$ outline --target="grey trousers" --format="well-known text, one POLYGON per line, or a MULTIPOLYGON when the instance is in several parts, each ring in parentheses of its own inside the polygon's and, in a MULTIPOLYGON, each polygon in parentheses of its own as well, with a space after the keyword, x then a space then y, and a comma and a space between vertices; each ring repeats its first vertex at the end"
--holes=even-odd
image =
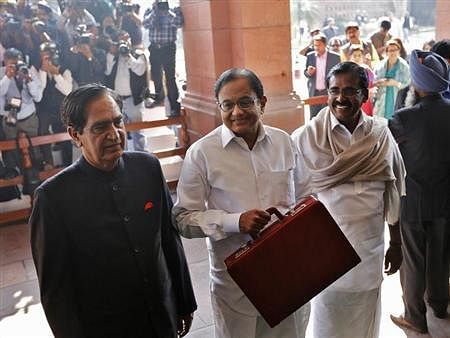
MULTIPOLYGON (((17 121, 16 125, 12 126, 5 123, 5 120, 3 120, 3 128, 5 136, 7 140, 12 140, 16 139, 17 135, 21 131, 25 132, 29 137, 33 137, 38 135, 38 130, 39 122, 36 113, 34 113, 26 119, 17 121)), ((16 167, 21 168, 22 161, 22 157, 21 153, 17 150, 12 150, 10 151, 6 151, 2 154, 5 166, 12 168, 16 167)), ((38 147, 33 148, 35 158, 37 162, 41 162, 41 156, 38 147)), ((39 163, 32 163, 36 165, 39 165, 39 163)))
POLYGON ((449 260, 448 252, 449 248, 448 237, 448 227, 447 220, 443 218, 439 218, 431 221, 427 221, 420 223, 412 223, 402 222, 401 227, 403 262, 400 271, 400 277, 403 293, 403 300, 405 308, 405 318, 412 323, 422 329, 427 329, 426 316, 426 306, 424 301, 425 291, 427 301, 435 313, 445 313, 447 308, 449 297, 448 280, 449 260))

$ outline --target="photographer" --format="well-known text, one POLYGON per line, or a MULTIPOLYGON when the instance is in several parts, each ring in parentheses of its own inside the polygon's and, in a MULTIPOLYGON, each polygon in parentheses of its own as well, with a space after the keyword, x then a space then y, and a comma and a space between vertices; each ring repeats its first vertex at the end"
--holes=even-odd
POLYGON ((104 50, 94 47, 92 36, 92 33, 87 32, 86 25, 79 25, 77 28, 77 32, 74 36, 75 45, 71 47, 68 55, 69 67, 72 73, 74 79, 79 86, 90 83, 104 83, 104 74, 106 67, 106 54, 104 50))
POLYGON ((61 30, 57 28, 57 20, 53 11, 50 5, 47 1, 39 1, 37 7, 37 17, 40 21, 34 21, 33 26, 38 33, 43 34, 48 34, 51 40, 55 42, 59 49, 62 59, 66 60, 69 51, 70 45, 70 40, 65 29, 61 30))
MULTIPOLYGON (((123 103, 123 107, 122 111, 125 117, 125 122, 133 122, 142 121, 142 113, 144 109, 143 100, 143 94, 148 86, 147 79, 147 73, 148 63, 142 50, 132 50, 130 38, 127 32, 121 32, 119 35, 119 42, 114 44, 111 49, 110 53, 107 54, 106 85, 115 91, 122 99, 123 103)), ((145 136, 138 132, 130 132, 133 142, 134 150, 145 151, 145 136)))
MULTIPOLYGON (((61 61, 58 50, 55 43, 47 42, 40 45, 40 51, 41 63, 38 72, 42 87, 42 99, 37 105, 37 112, 39 120, 39 135, 48 135, 50 125, 53 133, 57 133, 65 131, 60 115, 59 108, 63 100, 72 90, 72 76, 71 72, 61 61)), ((72 162, 72 145, 70 141, 61 142, 63 165, 68 167, 72 162)), ((50 144, 41 145, 44 163, 44 169, 52 169, 54 165, 50 144)))
POLYGON ((72 0, 68 6, 64 10, 60 18, 57 23, 58 29, 65 29, 70 40, 70 44, 73 45, 74 43, 73 38, 77 31, 77 27, 82 24, 89 25, 96 24, 96 21, 94 17, 86 8, 90 2, 86 0, 72 0))
MULTIPOLYGON (((4 58, 5 67, 0 68, 0 115, 4 115, 2 123, 6 139, 15 139, 21 130, 31 137, 38 135, 38 120, 36 112, 35 102, 39 102, 42 97, 42 85, 34 68, 29 69, 27 65, 24 63, 22 53, 18 50, 14 48, 10 48, 5 51, 4 58)), ((3 158, 6 166, 13 168, 17 166, 20 167, 21 160, 16 157, 15 151, 8 151, 3 153, 3 158)))
POLYGON ((138 15, 140 7, 138 4, 133 4, 130 2, 123 1, 116 4, 118 21, 119 21, 119 26, 121 30, 125 31, 129 34, 131 39, 131 43, 133 47, 140 46, 142 45, 142 22, 138 15))
POLYGON ((162 70, 164 70, 166 81, 167 95, 170 103, 171 111, 170 115, 177 116, 180 114, 180 103, 178 102, 179 94, 175 78, 176 45, 175 43, 177 36, 177 29, 183 26, 183 16, 179 7, 172 10, 169 9, 168 2, 155 2, 150 12, 145 15, 143 24, 145 28, 149 30, 151 76, 155 86, 156 99, 152 106, 163 104, 164 96, 162 80, 162 70))

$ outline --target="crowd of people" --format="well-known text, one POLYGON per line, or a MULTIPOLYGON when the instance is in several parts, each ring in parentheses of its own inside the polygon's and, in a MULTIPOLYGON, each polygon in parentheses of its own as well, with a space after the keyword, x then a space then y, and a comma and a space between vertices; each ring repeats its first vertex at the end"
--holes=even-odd
MULTIPOLYGON (((379 29, 365 39, 361 37, 360 23, 353 21, 346 24, 344 28, 345 38, 341 40, 339 27, 335 25, 335 20, 331 17, 326 20, 327 24, 321 29, 314 29, 310 31, 311 43, 300 51, 300 55, 305 55, 307 59, 304 73, 308 80, 309 96, 324 95, 325 91, 324 80, 330 68, 341 61, 352 61, 365 68, 369 79, 369 99, 363 106, 363 111, 370 116, 375 115, 391 119, 396 108, 404 106, 404 97, 397 100, 398 93, 408 88, 410 83, 409 66, 409 57, 402 40, 408 41, 411 19, 407 12, 401 22, 391 14, 379 19, 379 29), (310 67, 314 67, 313 72, 318 74, 312 74, 310 67)), ((446 59, 450 59, 450 54, 448 50, 448 41, 442 41, 437 44, 434 40, 424 42, 422 50, 427 51, 433 50, 446 59)), ((310 118, 314 117, 324 105, 317 105, 310 108, 310 118)), ((450 97, 447 91, 446 97, 450 97)))
MULTIPOLYGON (((222 338, 304 338, 307 325, 313 325, 314 337, 379 337, 383 268, 388 276, 400 270, 405 310, 403 315, 390 317, 397 326, 423 333, 428 331, 426 300, 436 318, 447 318, 449 261, 448 224, 450 217, 450 132, 450 101, 443 97, 449 94, 450 40, 437 41, 429 51, 414 50, 406 57, 401 39, 390 33, 394 19, 381 20, 379 29, 367 41, 360 37, 360 22, 350 22, 345 26, 346 41, 339 40, 331 17, 324 28, 311 31, 311 45, 303 50, 308 62, 305 70, 310 96, 327 95, 327 104, 314 108, 311 121, 290 134, 261 122, 268 101, 260 77, 249 69, 233 68, 224 71, 215 82, 214 94, 223 124, 190 146, 184 160, 177 190, 177 201, 173 204, 158 160, 147 152, 126 151, 126 122, 140 120, 145 97, 153 98, 152 106, 164 104, 163 71, 165 75, 169 115, 179 115, 178 90, 175 81, 175 42, 177 29, 184 24, 180 8, 170 9, 167 2, 156 2, 140 19, 138 6, 126 1, 91 0, 16 2, 0 0, 0 56, 4 66, 0 70, 0 105, 2 139, 14 139, 20 130, 31 136, 66 130, 83 155, 72 165, 71 142, 61 144, 66 169, 37 187, 30 219, 32 252, 39 282, 42 306, 55 337, 176 337, 188 334, 197 305, 180 236, 206 238, 210 261, 210 287, 215 336, 222 338), (358 265, 272 329, 227 273, 223 260, 265 228, 272 219, 266 208, 275 207, 285 211, 312 193, 324 204, 362 260, 358 265), (148 29, 150 60, 146 58, 142 44, 142 28, 148 29), (155 94, 148 93, 149 72, 155 84, 155 94), (384 239, 386 224, 390 241, 384 239)), ((49 146, 35 150, 45 169, 54 166, 49 146)), ((145 150, 145 140, 139 132, 130 133, 132 150, 145 150)), ((14 153, 2 153, 7 166, 18 166, 14 153)))
MULTIPOLYGON (((141 17, 140 6, 127 0, 119 1, 102 0, 30 1, 21 0, 15 1, 0 0, 0 113, 1 117, 0 139, 15 139, 18 132, 23 130, 30 137, 64 131, 59 109, 63 99, 73 90, 82 85, 92 83, 104 84, 121 95, 126 122, 141 121, 145 99, 148 107, 164 105, 163 73, 165 78, 170 111, 166 115, 176 116, 180 114, 179 94, 175 79, 175 44, 178 29, 183 25, 183 17, 179 8, 170 9, 167 2, 155 2, 141 17), (143 33, 148 30, 150 45, 150 60, 146 56, 143 44, 143 33), (155 86, 155 94, 149 90, 150 73, 155 86)), ((39 169, 51 169, 55 165, 50 144, 33 150, 39 169)), ((63 142, 55 147, 62 151, 62 166, 72 164, 72 146, 70 142, 63 142)), ((140 132, 131 132, 130 149, 145 150, 145 138, 140 132)), ((3 157, 6 167, 20 167, 20 159, 14 151, 5 151, 3 157)))

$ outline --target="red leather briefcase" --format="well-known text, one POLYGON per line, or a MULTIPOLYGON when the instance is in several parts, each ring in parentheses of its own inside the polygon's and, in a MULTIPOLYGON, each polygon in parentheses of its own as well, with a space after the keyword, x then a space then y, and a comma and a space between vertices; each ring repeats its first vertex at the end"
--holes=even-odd
POLYGON ((275 326, 355 266, 361 261, 359 257, 323 204, 311 195, 283 216, 274 207, 267 210, 276 214, 281 219, 260 233, 258 238, 249 242, 231 255, 225 259, 228 272, 262 316, 271 327, 275 326))

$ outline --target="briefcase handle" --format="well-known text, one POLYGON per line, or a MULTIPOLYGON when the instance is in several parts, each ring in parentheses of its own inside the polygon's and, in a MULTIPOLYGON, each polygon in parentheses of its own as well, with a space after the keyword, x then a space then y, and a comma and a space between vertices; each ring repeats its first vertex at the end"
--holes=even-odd
POLYGON ((266 208, 266 213, 267 212, 272 215, 274 214, 280 219, 278 220, 283 220, 285 216, 276 208, 275 207, 271 207, 267 209, 266 208))
MULTIPOLYGON (((265 210, 265 211, 269 213, 271 215, 275 214, 278 218, 279 220, 283 220, 285 216, 276 208, 275 207, 271 207, 265 210)), ((253 240, 257 239, 260 235, 261 232, 257 234, 250 234, 253 240)))

